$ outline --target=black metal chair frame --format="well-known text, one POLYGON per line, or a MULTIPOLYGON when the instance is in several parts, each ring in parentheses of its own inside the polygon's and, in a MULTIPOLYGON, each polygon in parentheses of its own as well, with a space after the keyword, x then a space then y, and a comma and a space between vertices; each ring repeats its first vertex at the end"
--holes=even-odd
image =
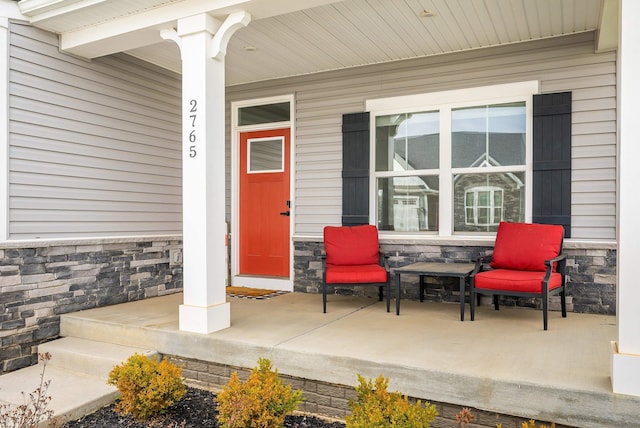
MULTIPOLYGON (((327 290, 328 286, 371 286, 379 286, 378 291, 379 301, 383 301, 383 287, 386 287, 387 296, 390 296, 390 271, 388 261, 389 256, 380 251, 379 252, 380 257, 379 260, 379 264, 385 268, 387 281, 383 283, 333 283, 327 284, 326 279, 326 255, 322 255, 322 270, 323 274, 322 283, 323 307, 323 313, 326 313, 327 295, 327 290)), ((387 297, 387 312, 390 312, 390 299, 387 297)))
POLYGON ((562 254, 562 241, 560 247, 560 254, 556 257, 545 261, 546 270, 542 283, 541 293, 521 292, 506 290, 499 290, 475 288, 475 275, 480 272, 484 271, 486 266, 491 262, 492 255, 481 256, 476 260, 476 264, 470 278, 470 312, 471 320, 474 321, 476 298, 476 294, 479 303, 480 294, 485 295, 492 295, 495 310, 499 310, 499 296, 508 296, 538 298, 542 298, 543 324, 544 330, 547 330, 548 324, 548 316, 549 296, 554 295, 560 295, 562 316, 566 318, 566 298, 565 294, 566 278, 566 255, 562 254), (547 287, 553 271, 552 267, 556 262, 556 272, 561 274, 561 286, 551 290, 547 287))

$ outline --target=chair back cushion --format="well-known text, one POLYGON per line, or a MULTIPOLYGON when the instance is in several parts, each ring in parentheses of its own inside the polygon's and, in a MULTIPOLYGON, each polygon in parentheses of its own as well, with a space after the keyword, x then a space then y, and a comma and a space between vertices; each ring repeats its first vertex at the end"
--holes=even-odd
POLYGON ((333 265, 360 265, 377 264, 379 261, 379 247, 377 226, 371 225, 362 225, 360 226, 326 226, 324 229, 324 243, 326 254, 326 263, 333 265))
POLYGON ((498 228, 492 260, 490 264, 493 269, 525 270, 530 271, 542 271, 546 269, 544 261, 560 255, 564 232, 564 227, 557 225, 518 223, 501 222, 498 228))

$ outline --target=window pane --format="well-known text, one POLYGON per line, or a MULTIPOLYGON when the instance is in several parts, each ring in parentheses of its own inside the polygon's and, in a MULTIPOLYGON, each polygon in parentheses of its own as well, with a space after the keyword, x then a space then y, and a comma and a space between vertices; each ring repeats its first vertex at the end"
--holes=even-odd
POLYGON ((523 165, 525 161, 526 112, 524 102, 509 104, 489 106, 488 110, 489 136, 489 157, 498 165, 523 165))
POLYGON ((487 132, 486 107, 475 107, 471 108, 453 109, 451 113, 452 117, 452 168, 479 166, 486 160, 486 140, 487 132))
POLYGON ((514 173, 460 174, 454 175, 454 232, 495 232, 500 221, 524 222, 525 212, 525 195, 524 172, 512 172, 514 173), (473 200, 473 204, 468 203, 473 200))
POLYGON ((283 139, 270 139, 268 140, 249 140, 249 172, 278 172, 283 170, 283 139))
POLYGON ((438 231, 439 184, 437 176, 410 176, 408 177, 399 177, 381 178, 377 179, 378 215, 378 229, 383 230, 406 231, 438 231))
POLYGON ((478 194, 478 206, 486 207, 489 203, 489 198, 490 192, 486 191, 479 191, 478 194))
POLYGON ((282 102, 273 104, 245 107, 239 109, 238 114, 238 123, 240 126, 257 124, 288 121, 290 120, 290 102, 282 102))
POLYGON ((525 102, 484 106, 456 109, 452 109, 452 168, 492 166, 524 165, 525 157, 526 113, 525 102))
POLYGON ((415 113, 380 116, 376 117, 376 171, 401 171, 435 169, 439 168, 439 112, 420 112, 415 113))

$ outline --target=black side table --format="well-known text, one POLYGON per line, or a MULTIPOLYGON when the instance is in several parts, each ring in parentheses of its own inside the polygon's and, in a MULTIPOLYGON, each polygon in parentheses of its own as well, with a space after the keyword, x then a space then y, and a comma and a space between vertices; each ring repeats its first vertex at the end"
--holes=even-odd
MULTIPOLYGON (((472 263, 452 263, 430 262, 419 262, 391 270, 396 276, 396 314, 400 315, 400 286, 402 274, 413 274, 420 275, 420 302, 424 301, 424 290, 426 285, 424 281, 424 276, 445 277, 455 277, 459 278, 460 286, 460 320, 464 321, 465 286, 475 265, 472 263)), ((389 308, 389 301, 390 297, 387 293, 387 305, 389 308)))

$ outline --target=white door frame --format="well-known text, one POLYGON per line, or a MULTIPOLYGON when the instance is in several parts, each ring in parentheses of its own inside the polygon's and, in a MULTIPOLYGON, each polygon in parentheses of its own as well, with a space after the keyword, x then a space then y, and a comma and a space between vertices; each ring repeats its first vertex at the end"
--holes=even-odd
POLYGON ((231 129, 231 225, 230 229, 231 237, 231 285, 274 290, 293 291, 293 241, 290 239, 289 248, 289 279, 279 279, 259 276, 239 275, 239 205, 240 201, 239 188, 240 172, 239 168, 240 156, 240 133, 245 132, 284 128, 290 128, 290 189, 289 200, 291 200, 290 217, 290 237, 294 233, 295 205, 295 154, 294 111, 295 113, 294 94, 280 96, 231 102, 231 114, 232 118, 231 129), (244 107, 278 103, 281 102, 290 102, 290 120, 286 121, 244 126, 238 126, 238 110, 244 107))

